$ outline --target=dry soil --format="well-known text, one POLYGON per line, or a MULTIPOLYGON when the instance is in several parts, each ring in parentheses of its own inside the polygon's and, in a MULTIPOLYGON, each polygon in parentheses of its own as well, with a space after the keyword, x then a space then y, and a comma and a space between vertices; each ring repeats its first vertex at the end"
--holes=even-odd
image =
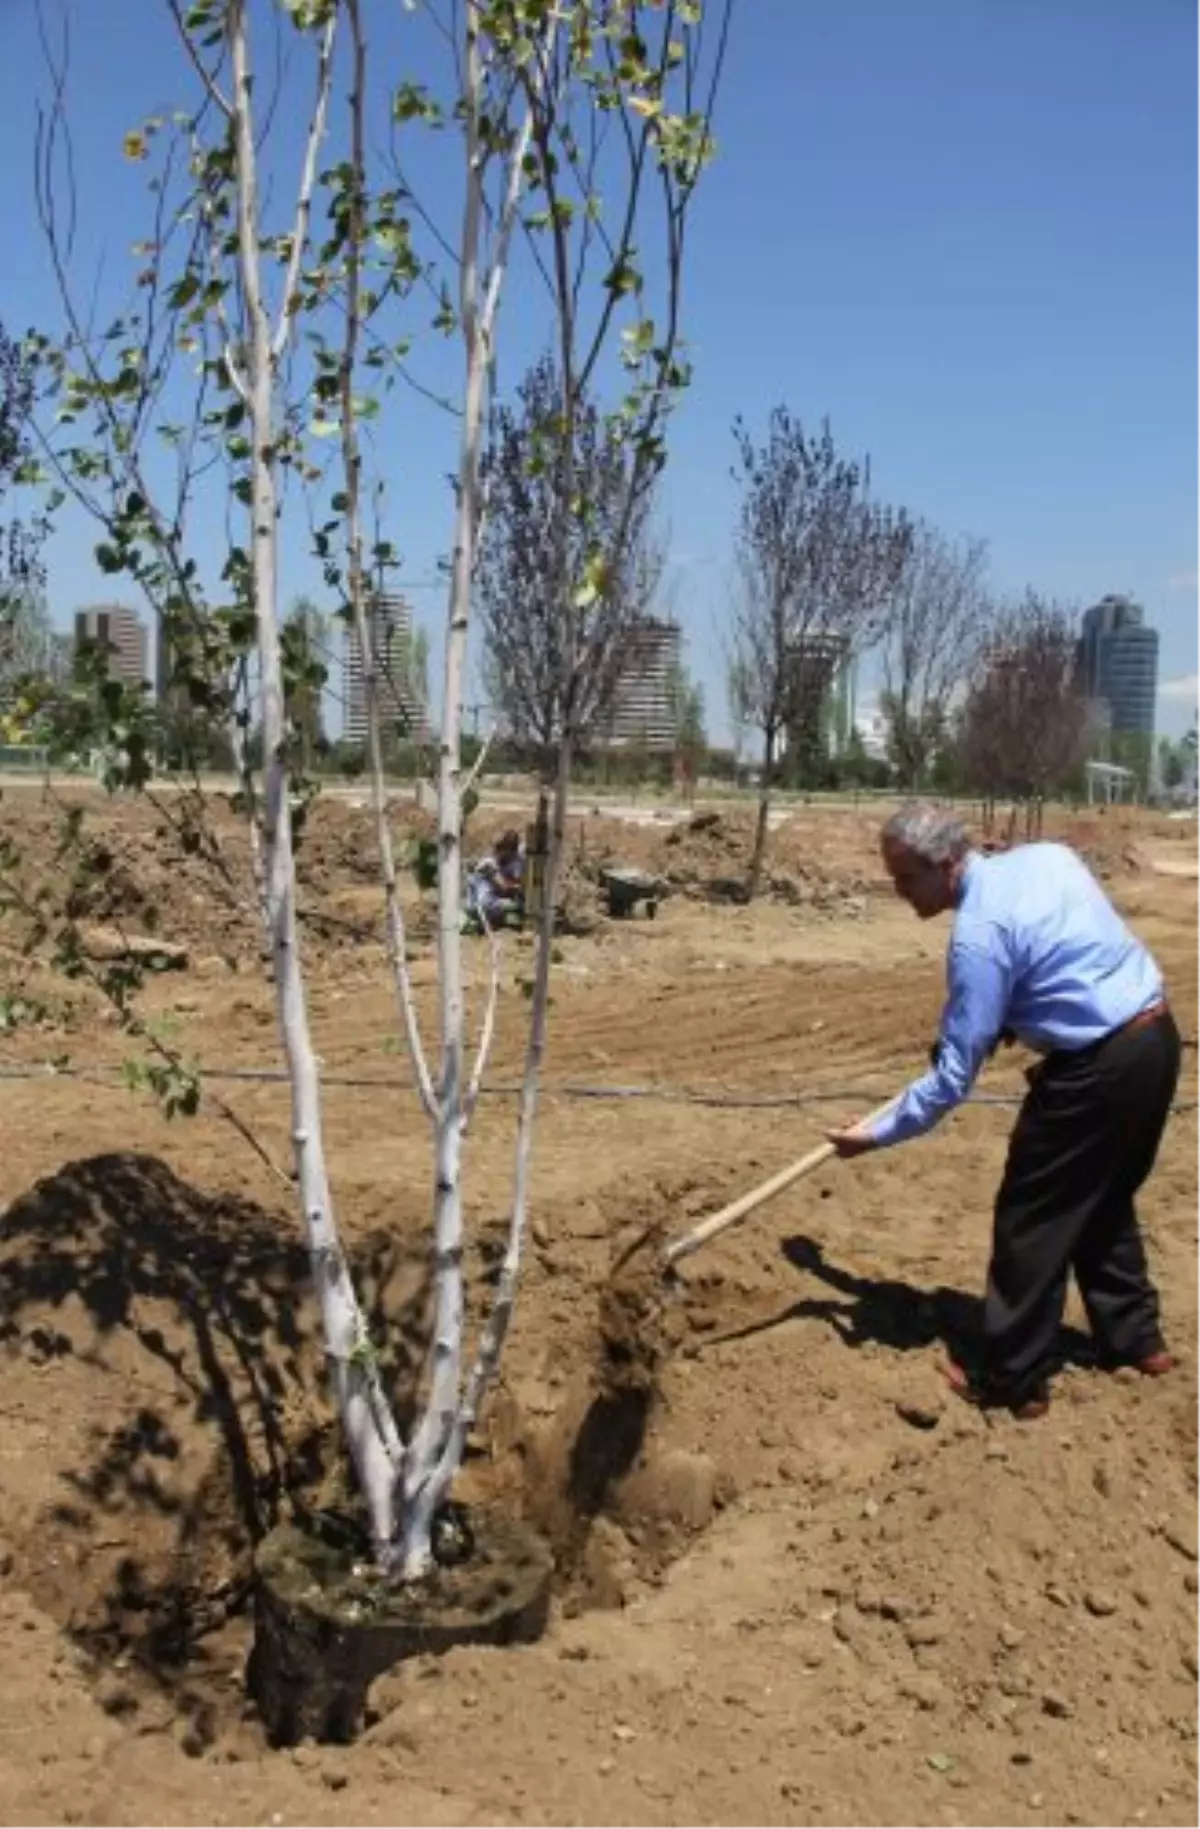
MULTIPOLYGON (((748 821, 735 813, 676 836, 587 816, 573 823, 572 850, 585 885, 599 856, 661 871, 676 889, 653 921, 607 922, 560 943, 534 1180, 531 1245, 504 1377, 463 1476, 463 1496, 521 1506, 553 1536, 562 1569, 551 1631, 538 1645, 419 1660, 376 1685, 367 1732, 353 1748, 270 1752, 243 1697, 250 1548, 288 1491, 323 1491, 331 1454, 298 1223, 289 1191, 212 1102, 174 1122, 119 1080, 130 1046, 89 991, 6 949, 7 991, 24 993, 35 1017, 2 1036, 1 1154, 0 1817, 10 1823, 1190 1823, 1196 1821, 1196 881, 1151 866, 1195 857, 1194 826, 1110 817, 1064 823, 1163 962, 1188 1047, 1180 1101, 1142 1209, 1179 1371, 1158 1383, 1095 1370, 1074 1308, 1053 1409, 1040 1424, 986 1418, 947 1397, 939 1361, 972 1328, 1011 1107, 974 1103, 919 1145, 822 1171, 692 1260, 652 1314, 654 1354, 621 1358, 627 1312, 601 1300, 609 1265, 641 1226, 681 1229, 882 1097, 922 1063, 938 1015, 943 930, 921 925, 884 893, 866 812, 809 810, 775 835, 772 895, 748 910, 722 887, 743 867, 748 821)), ((396 1043, 363 815, 333 806, 316 811, 305 866, 312 1017, 325 1072, 328 1151, 339 1214, 402 1380, 417 1362, 426 1294, 421 1252, 431 1175, 427 1134, 396 1043)), ((227 1076, 279 1067, 274 1017, 250 919, 206 890, 202 861, 155 818, 93 802, 86 828, 119 855, 121 879, 86 919, 180 942, 187 963, 152 980, 147 1002, 162 1040, 227 1076)), ((492 1286, 510 1198, 513 1100, 527 1014, 528 948, 507 941, 495 1060, 468 1147, 469 1272, 475 1314, 492 1286)), ((288 1159, 286 1088, 269 1078, 212 1082, 271 1159, 288 1159)), ((53 818, 31 795, 8 794, 0 818, 54 898, 53 818)), ((433 966, 419 917, 413 971, 431 1034, 433 966)), ((1019 1094, 1021 1061, 1006 1056, 985 1074, 984 1093, 1019 1094)), ((483 999, 486 953, 469 950, 471 1012, 483 999)), ((219 814, 235 876, 245 868, 229 812, 219 814)))

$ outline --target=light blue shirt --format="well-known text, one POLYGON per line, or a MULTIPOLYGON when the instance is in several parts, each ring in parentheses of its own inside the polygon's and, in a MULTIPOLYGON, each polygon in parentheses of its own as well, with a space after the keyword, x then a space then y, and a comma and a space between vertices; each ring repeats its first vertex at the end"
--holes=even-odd
POLYGON ((1037 1051, 1077 1051, 1103 1038, 1163 998, 1163 980, 1153 957, 1127 928, 1090 872, 1073 851, 1055 843, 1024 845, 993 857, 967 856, 947 959, 947 991, 936 1066, 909 1086, 892 1111, 872 1125, 872 1136, 884 1147, 924 1133, 964 1099, 1003 1028, 1037 1051))

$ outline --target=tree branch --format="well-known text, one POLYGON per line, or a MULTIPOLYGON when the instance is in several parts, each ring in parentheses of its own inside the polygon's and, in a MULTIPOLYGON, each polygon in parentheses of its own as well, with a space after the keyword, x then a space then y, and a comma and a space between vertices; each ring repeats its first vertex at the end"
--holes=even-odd
POLYGON ((299 302, 298 283, 303 251, 307 244, 318 151, 324 135, 332 82, 332 62, 339 12, 335 8, 323 30, 317 68, 316 93, 306 141, 279 320, 273 339, 272 356, 277 363, 287 346, 299 302))

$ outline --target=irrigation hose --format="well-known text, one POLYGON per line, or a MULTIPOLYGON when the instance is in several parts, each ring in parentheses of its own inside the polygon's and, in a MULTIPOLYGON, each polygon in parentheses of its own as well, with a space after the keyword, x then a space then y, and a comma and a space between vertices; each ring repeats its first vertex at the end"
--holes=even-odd
MULTIPOLYGON (((713 1091, 668 1085, 599 1085, 566 1082, 541 1086, 543 1097, 616 1102, 656 1101, 661 1103, 717 1109, 760 1110, 796 1109, 816 1104, 879 1100, 879 1087, 839 1087, 792 1094, 765 1094, 713 1091)), ((22 1066, 0 1065, 0 1081, 64 1078, 102 1082, 121 1078, 125 1070, 119 1066, 86 1068, 47 1062, 22 1066)), ((287 1084, 288 1074, 281 1068, 198 1067, 199 1078, 230 1083, 287 1084)), ((405 1089, 407 1081, 376 1076, 322 1073, 321 1086, 393 1092, 405 1089)), ((1014 1109, 1023 1102, 1017 1094, 979 1092, 967 1095, 966 1104, 1014 1109)), ((482 1096, 513 1098, 520 1096, 521 1086, 516 1082, 483 1087, 482 1096)), ((1195 1112, 1200 1100, 1177 1101, 1171 1108, 1174 1115, 1195 1112)))

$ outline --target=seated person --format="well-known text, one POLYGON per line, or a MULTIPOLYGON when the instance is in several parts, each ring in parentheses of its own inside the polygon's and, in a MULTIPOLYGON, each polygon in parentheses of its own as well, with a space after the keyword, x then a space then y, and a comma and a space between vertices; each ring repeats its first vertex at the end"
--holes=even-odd
POLYGON ((495 927, 520 919, 523 913, 524 848, 517 832, 509 829, 497 841, 493 853, 476 864, 468 879, 466 901, 468 914, 480 923, 495 927))

